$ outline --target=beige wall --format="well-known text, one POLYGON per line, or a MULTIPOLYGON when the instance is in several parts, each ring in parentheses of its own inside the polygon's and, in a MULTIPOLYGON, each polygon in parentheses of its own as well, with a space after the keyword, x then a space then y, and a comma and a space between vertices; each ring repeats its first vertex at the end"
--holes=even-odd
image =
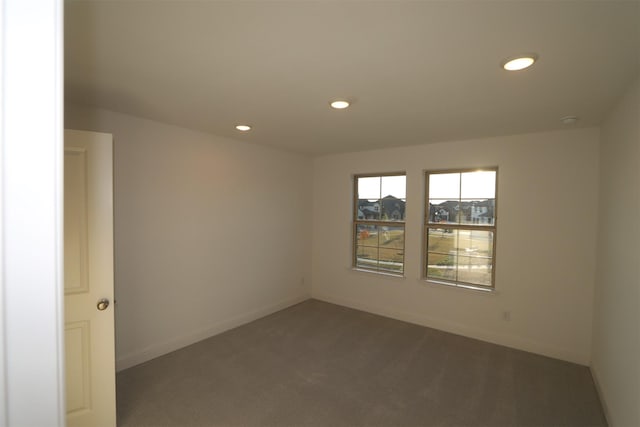
POLYGON ((307 298, 310 291, 311 183, 311 162, 309 158, 108 111, 67 106, 65 127, 113 133, 114 138, 116 331, 118 368, 122 369, 168 352, 307 298))
POLYGON ((595 267, 597 208, 598 145, 599 132, 596 128, 542 133, 325 156, 314 159, 314 219, 312 285, 312 297, 509 346, 584 364, 590 362, 592 313, 595 267), (425 283, 421 278, 421 256, 424 191, 423 170, 483 166, 499 166, 496 292, 491 294, 425 283), (351 270, 352 173, 407 171, 406 278, 394 278, 351 270), (511 313, 511 321, 502 320, 504 310, 511 313))
POLYGON ((611 426, 640 426, 640 261, 639 257, 640 231, 638 224, 640 209, 640 82, 639 79, 612 112, 602 127, 600 156, 601 160, 598 259, 593 334, 592 370, 599 385, 611 426))

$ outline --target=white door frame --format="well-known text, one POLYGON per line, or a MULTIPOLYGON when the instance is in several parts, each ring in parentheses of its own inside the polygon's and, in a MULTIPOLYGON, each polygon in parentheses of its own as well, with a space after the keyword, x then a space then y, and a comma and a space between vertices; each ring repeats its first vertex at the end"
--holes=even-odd
POLYGON ((17 426, 64 426, 64 395, 62 241, 63 100, 63 0, 0 0, 0 130, 0 275, 2 282, 0 289, 0 397, 0 425, 17 426))

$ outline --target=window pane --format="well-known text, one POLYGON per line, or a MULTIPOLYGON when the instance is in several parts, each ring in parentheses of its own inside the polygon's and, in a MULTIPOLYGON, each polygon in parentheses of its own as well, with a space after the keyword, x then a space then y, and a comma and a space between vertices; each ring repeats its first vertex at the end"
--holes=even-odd
POLYGON ((356 248, 356 267, 368 269, 377 269, 378 263, 378 247, 373 247, 361 246, 357 245, 356 248))
POLYGON ((458 264, 458 274, 457 281, 484 286, 491 286, 492 264, 491 259, 475 257, 459 256, 457 257, 458 264))
POLYGON ((393 273, 403 273, 404 251, 404 227, 379 226, 359 224, 356 229, 356 257, 355 267, 377 271, 381 271, 393 273))
POLYGON ((460 205, 460 221, 462 224, 483 225, 493 226, 495 222, 495 199, 485 199, 487 200, 466 201, 462 201, 460 205))
POLYGON ((459 205, 460 205, 458 200, 429 199, 429 223, 459 223, 460 210, 459 205))
POLYGON ((358 207, 357 218, 361 220, 379 220, 381 217, 381 204, 378 200, 358 199, 358 207))
POLYGON ((403 176, 381 176, 381 188, 380 193, 381 197, 392 196, 397 199, 406 199, 406 176, 402 175, 403 176))
POLYGON ((427 278, 437 280, 445 280, 456 281, 456 255, 452 253, 448 254, 433 253, 429 252, 427 256, 427 278))
POLYGON ((447 255, 451 253, 455 255, 458 247, 458 230, 444 229, 438 229, 430 228, 428 232, 428 252, 435 252, 447 255))
POLYGON ((379 200, 381 198, 380 191, 380 187, 381 177, 361 177, 357 178, 358 182, 358 199, 365 199, 375 201, 379 200))
POLYGON ((448 199, 460 199, 460 173, 443 173, 441 174, 429 174, 429 198, 448 199))
POLYGON ((451 230, 430 228, 428 234, 427 273, 427 279, 439 280, 437 279, 456 281, 485 286, 491 286, 493 243, 493 232, 480 230, 451 230))
POLYGON ((465 230, 458 230, 458 239, 457 246, 459 255, 468 256, 491 258, 493 254, 493 232, 489 231, 465 230))
POLYGON ((478 172, 467 172, 461 174, 461 199, 491 199, 495 198, 495 189, 496 171, 480 171, 478 172))
POLYGON ((356 241, 358 246, 363 246, 378 247, 378 227, 375 225, 366 225, 360 224, 357 226, 357 230, 356 241))
POLYGON ((398 199, 392 196, 386 196, 380 201, 381 209, 381 220, 398 221, 404 221, 405 217, 405 209, 406 203, 404 199, 398 199))
POLYGON ((403 264, 404 256, 402 250, 394 249, 385 249, 381 248, 379 251, 379 269, 382 271, 397 273, 403 273, 403 264))
POLYGON ((427 271, 427 278, 438 280, 440 279, 456 281, 456 265, 458 242, 458 230, 444 229, 429 229, 428 234, 427 271))
POLYGON ((399 227, 381 226, 379 236, 379 244, 381 248, 394 249, 401 251, 403 251, 404 247, 404 227, 399 227))

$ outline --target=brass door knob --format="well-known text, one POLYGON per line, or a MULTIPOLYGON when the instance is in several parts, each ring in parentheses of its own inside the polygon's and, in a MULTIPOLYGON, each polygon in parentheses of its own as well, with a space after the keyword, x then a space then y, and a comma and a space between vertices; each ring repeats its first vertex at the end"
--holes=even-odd
POLYGON ((108 307, 110 303, 108 299, 104 298, 101 298, 97 303, 97 308, 99 311, 103 311, 108 307))

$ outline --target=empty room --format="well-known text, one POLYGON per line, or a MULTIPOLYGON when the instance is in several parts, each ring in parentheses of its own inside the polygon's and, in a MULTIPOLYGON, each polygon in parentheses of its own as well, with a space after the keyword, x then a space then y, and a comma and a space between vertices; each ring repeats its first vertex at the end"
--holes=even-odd
POLYGON ((119 1, 71 0, 64 4, 64 154, 64 286, 64 324, 60 324, 65 392, 60 404, 68 426, 640 426, 640 293, 637 216, 640 209, 640 1, 119 1))

